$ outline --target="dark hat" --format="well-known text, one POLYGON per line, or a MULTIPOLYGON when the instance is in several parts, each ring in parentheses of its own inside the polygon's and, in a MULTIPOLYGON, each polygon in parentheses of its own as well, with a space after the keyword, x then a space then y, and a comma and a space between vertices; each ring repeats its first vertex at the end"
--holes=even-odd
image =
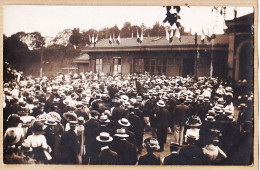
POLYGON ((178 150, 179 146, 179 144, 172 142, 170 144, 170 149, 171 151, 176 150, 174 151, 178 150))
POLYGON ((33 123, 32 130, 34 132, 43 132, 45 128, 44 123, 43 123, 40 121, 36 121, 33 123))
POLYGON ((119 120, 118 119, 118 123, 123 126, 127 127, 131 125, 127 118, 123 118, 119 120))
POLYGON ((126 130, 124 129, 117 129, 116 132, 117 133, 113 135, 115 136, 125 138, 126 137, 130 137, 128 136, 130 135, 126 134, 126 130))
POLYGON ((98 111, 94 110, 93 109, 90 113, 91 116, 99 116, 100 114, 98 111))
POLYGON ((14 145, 18 143, 20 139, 18 138, 17 137, 17 132, 16 134, 15 130, 9 130, 11 131, 7 131, 6 134, 5 139, 6 137, 6 142, 9 146, 14 145))
POLYGON ((110 134, 106 132, 101 132, 99 136, 96 137, 96 139, 97 141, 107 143, 105 142, 110 142, 114 139, 110 136, 110 134))
POLYGON ((7 120, 9 122, 7 123, 11 125, 21 123, 23 122, 21 121, 19 116, 17 114, 13 114, 9 116, 7 120))

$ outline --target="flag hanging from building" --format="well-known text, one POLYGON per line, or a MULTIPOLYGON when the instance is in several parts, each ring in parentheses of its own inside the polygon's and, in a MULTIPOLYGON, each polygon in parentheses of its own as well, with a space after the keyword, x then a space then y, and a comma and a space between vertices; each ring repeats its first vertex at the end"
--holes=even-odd
POLYGON ((119 46, 120 43, 120 32, 116 41, 119 46))
POLYGON ((89 36, 89 40, 90 44, 92 43, 90 34, 89 36))
POLYGON ((140 43, 144 42, 143 41, 143 28, 141 32, 140 43))
POLYGON ((113 41, 111 35, 110 33, 109 44, 112 44, 113 41))
POLYGON ((167 27, 166 30, 166 40, 169 41, 169 33, 167 27))
POLYGON ((202 29, 201 40, 201 41, 204 45, 205 38, 206 38, 205 34, 204 29, 202 29))
POLYGON ((176 28, 175 36, 179 39, 180 43, 181 41, 181 36, 179 28, 176 28))
POLYGON ((137 41, 139 44, 140 40, 139 34, 137 29, 137 41))
POLYGON ((95 38, 93 33, 92 40, 93 45, 95 42, 95 38))
MULTIPOLYGON (((173 39, 173 29, 171 29, 171 32, 169 38, 169 42, 172 43, 173 39)), ((167 32, 168 32, 168 31, 167 30, 167 32)))
POLYGON ((98 34, 95 39, 94 45, 95 44, 96 44, 98 40, 98 34))
POLYGON ((117 42, 116 41, 115 38, 115 34, 113 32, 113 43, 117 42))

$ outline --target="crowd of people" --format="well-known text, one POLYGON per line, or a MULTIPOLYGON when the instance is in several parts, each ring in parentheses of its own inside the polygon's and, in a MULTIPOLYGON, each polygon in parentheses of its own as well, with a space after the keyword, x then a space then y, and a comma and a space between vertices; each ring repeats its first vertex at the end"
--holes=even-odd
POLYGON ((196 78, 188 76, 184 78, 180 76, 172 77, 144 74, 122 75, 108 75, 101 73, 60 74, 53 78, 43 77, 24 77, 21 73, 14 70, 9 64, 4 63, 4 91, 3 95, 4 117, 4 163, 55 164, 126 165, 212 165, 219 164, 224 165, 251 164, 253 153, 253 85, 244 80, 235 82, 218 78, 200 77, 196 78), (160 158, 156 152, 165 152, 166 142, 170 143, 170 153, 165 157, 160 158), (169 134, 173 136, 170 141, 166 141, 169 134))

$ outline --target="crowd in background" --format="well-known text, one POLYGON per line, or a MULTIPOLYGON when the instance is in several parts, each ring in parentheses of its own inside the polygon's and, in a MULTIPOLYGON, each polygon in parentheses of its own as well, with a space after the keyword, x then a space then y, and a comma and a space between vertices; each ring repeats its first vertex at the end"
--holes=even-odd
POLYGON ((22 73, 13 69, 8 63, 4 63, 3 107, 4 155, 4 163, 69 164, 74 164, 149 165, 207 165, 211 164, 232 165, 247 165, 252 163, 253 155, 253 85, 245 80, 233 81, 218 78, 200 77, 196 78, 188 76, 184 78, 180 76, 170 77, 146 74, 120 75, 108 75, 101 73, 60 74, 53 78, 43 77, 24 77, 22 73), (167 136, 171 133, 173 137, 170 141, 170 153, 165 157, 161 158, 153 152, 164 152, 167 136), (140 155, 145 147, 147 154, 140 155), (152 134, 144 139, 145 134, 152 134))

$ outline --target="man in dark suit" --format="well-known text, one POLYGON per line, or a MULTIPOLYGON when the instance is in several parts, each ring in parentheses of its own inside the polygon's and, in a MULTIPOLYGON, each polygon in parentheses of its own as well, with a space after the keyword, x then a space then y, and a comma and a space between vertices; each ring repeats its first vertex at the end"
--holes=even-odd
POLYGON ((123 118, 123 117, 125 110, 121 105, 120 101, 121 100, 117 99, 115 101, 115 106, 112 112, 112 116, 111 119, 116 122, 120 119, 123 118))
POLYGON ((119 165, 135 165, 137 161, 137 149, 135 145, 127 141, 126 138, 130 136, 127 134, 126 133, 125 129, 117 129, 117 131, 115 135, 114 136, 118 137, 118 140, 114 142, 111 148, 113 150, 116 152, 117 152, 119 160, 119 165))
POLYGON ((180 157, 178 153, 179 147, 179 145, 172 142, 171 141, 170 148, 171 154, 167 156, 163 159, 163 165, 180 165, 180 157))
POLYGON ((159 106, 159 111, 158 109, 156 120, 155 118, 157 130, 157 139, 159 143, 160 147, 160 150, 158 151, 164 151, 164 143, 166 143, 167 135, 167 130, 169 123, 169 114, 167 110, 166 108, 165 110, 165 104, 163 100, 159 100, 157 103, 157 106, 159 106))
POLYGON ((76 108, 75 112, 78 118, 79 117, 83 117, 86 122, 89 118, 88 114, 84 111, 83 110, 83 106, 82 102, 77 102, 76 106, 77 110, 76 108))
POLYGON ((129 113, 128 119, 131 125, 130 124, 129 130, 133 132, 135 135, 136 141, 136 145, 138 148, 138 153, 140 154, 142 150, 143 136, 143 126, 141 121, 139 117, 135 114, 134 109, 134 108, 132 105, 130 108, 129 106, 130 115, 129 113))
POLYGON ((105 132, 101 132, 99 136, 97 136, 96 140, 100 143, 101 147, 101 150, 96 159, 96 160, 93 161, 92 164, 103 165, 114 165, 118 164, 118 154, 110 149, 109 146, 113 139, 109 134, 110 133, 105 132))
POLYGON ((77 122, 75 121, 71 121, 70 124, 70 130, 67 131, 62 135, 60 145, 60 162, 63 164, 79 164, 80 162, 78 155, 79 153, 80 148, 80 144, 78 140, 77 135, 75 131, 77 122))
POLYGON ((180 96, 179 100, 180 104, 176 106, 173 116, 174 120, 174 142, 182 146, 183 140, 183 138, 184 126, 187 119, 187 115, 189 115, 189 107, 184 104, 185 98, 182 96, 180 96))
POLYGON ((85 142, 86 156, 84 160, 83 159, 83 163, 88 164, 90 159, 94 158, 98 153, 98 148, 96 138, 98 136, 99 128, 99 124, 97 121, 99 114, 97 111, 93 110, 90 112, 91 116, 90 120, 86 121, 86 122, 84 125, 84 130, 85 142))

